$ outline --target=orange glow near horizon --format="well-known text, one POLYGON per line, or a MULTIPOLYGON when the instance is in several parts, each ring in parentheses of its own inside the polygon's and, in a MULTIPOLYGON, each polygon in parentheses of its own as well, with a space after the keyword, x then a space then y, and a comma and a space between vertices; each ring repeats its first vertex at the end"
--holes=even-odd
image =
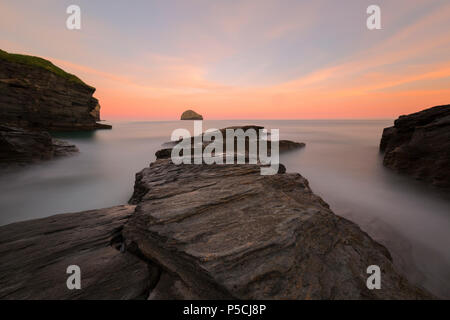
POLYGON ((80 32, 71 32, 59 27, 61 6, 45 4, 35 10, 28 8, 36 4, 18 3, 0 4, 0 30, 7 30, 0 38, 0 48, 9 51, 41 56, 97 88, 95 95, 101 103, 101 117, 106 120, 128 119, 137 120, 176 120, 187 109, 192 109, 203 115, 205 119, 333 119, 394 118, 430 107, 450 103, 450 3, 439 1, 414 0, 394 2, 379 0, 383 14, 383 30, 369 31, 365 28, 365 9, 361 1, 350 1, 344 5, 322 0, 315 2, 301 1, 289 6, 269 0, 235 2, 208 2, 184 8, 184 16, 177 16, 180 4, 158 3, 159 13, 167 15, 163 21, 138 20, 140 12, 145 12, 148 3, 138 3, 134 6, 119 3, 115 11, 102 11, 91 2, 81 2, 81 8, 89 13, 80 32), (7 32, 11 25, 18 26, 13 32, 7 32), (32 36, 39 30, 40 38, 32 36), (126 12, 134 18, 127 20, 126 12))

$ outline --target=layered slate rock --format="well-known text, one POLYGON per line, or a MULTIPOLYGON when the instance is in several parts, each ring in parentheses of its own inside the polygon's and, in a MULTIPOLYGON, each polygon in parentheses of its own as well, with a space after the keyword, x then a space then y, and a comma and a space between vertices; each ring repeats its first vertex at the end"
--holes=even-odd
POLYGON ((203 116, 199 114, 192 110, 187 110, 183 112, 181 116, 181 120, 203 120, 203 116))
POLYGON ((67 156, 78 152, 77 147, 66 142, 51 137, 50 134, 44 131, 39 131, 31 130, 8 126, 0 125, 0 164, 21 164, 34 162, 42 160, 48 160, 60 156, 67 156))
POLYGON ((426 182, 437 187, 448 189, 450 188, 450 105, 443 105, 424 110, 410 115, 400 117, 395 121, 394 126, 384 129, 380 145, 380 150, 385 153, 383 163, 384 165, 401 173, 409 175, 415 178, 426 182))
POLYGON ((0 50, 0 118, 2 123, 20 127, 56 131, 87 130, 102 128, 110 128, 111 126, 97 123, 100 119, 100 106, 97 99, 92 96, 96 89, 84 83, 75 76, 65 72, 48 61, 37 57, 22 55, 10 54, 0 50))
POLYGON ((131 202, 137 204, 136 210, 125 225, 122 234, 127 247, 156 263, 164 271, 160 281, 150 295, 151 299, 171 298, 178 299, 358 299, 421 299, 432 297, 424 291, 413 286, 395 270, 389 253, 386 248, 374 241, 355 224, 334 214, 323 200, 312 192, 307 180, 299 174, 278 174, 271 176, 261 176, 259 165, 175 165, 168 159, 159 159, 137 174, 134 193, 131 202), (381 270, 381 290, 369 290, 366 285, 367 267, 377 264, 381 270))
MULTIPOLYGON (((257 145, 256 152, 259 150, 260 134, 260 130, 264 129, 264 127, 255 125, 245 125, 243 126, 233 126, 224 128, 209 132, 208 134, 202 133, 201 136, 202 139, 201 144, 202 151, 214 140, 209 137, 204 138, 207 135, 214 135, 215 132, 220 132, 223 138, 223 151, 226 152, 227 148, 227 142, 226 135, 227 130, 241 130, 245 133, 252 129, 256 134, 256 140, 254 141, 257 145)), ((304 148, 307 144, 288 140, 278 140, 279 148, 279 152, 282 153, 304 148)), ((166 148, 157 151, 155 155, 157 159, 171 157, 172 148, 183 140, 181 139, 177 141, 166 142, 162 145, 166 148)), ((249 149, 250 140, 249 136, 245 136, 244 151, 247 158, 249 149)), ((195 141, 196 137, 192 137, 190 142, 191 146, 191 154, 194 154, 195 150, 195 141)), ((271 146, 270 133, 267 133, 267 140, 268 138, 267 149, 268 153, 270 156, 271 146)), ((238 152, 238 139, 234 138, 234 152, 238 152)))
POLYGON ((112 208, 52 216, 47 218, 11 224, 0 228, 0 299, 135 299, 146 298, 159 277, 159 270, 146 261, 129 252, 121 252, 121 229, 134 210, 134 206, 120 206, 112 208), (78 265, 81 270, 81 290, 68 290, 66 283, 67 279, 70 275, 65 272, 70 265, 78 265))
POLYGON ((352 223, 335 215, 321 198, 312 193, 307 181, 300 174, 279 174, 272 176, 261 176, 258 165, 173 165, 169 159, 160 159, 137 175, 133 200, 138 206, 123 206, 54 216, 0 227, 0 299, 206 299, 229 298, 254 299, 412 299, 433 298, 427 293, 411 285, 394 268, 388 251, 352 223), (380 266, 382 274, 382 290, 370 290, 366 288, 367 267, 374 264, 380 266), (66 270, 71 264, 81 267, 81 290, 69 290, 66 285, 67 277, 66 270))

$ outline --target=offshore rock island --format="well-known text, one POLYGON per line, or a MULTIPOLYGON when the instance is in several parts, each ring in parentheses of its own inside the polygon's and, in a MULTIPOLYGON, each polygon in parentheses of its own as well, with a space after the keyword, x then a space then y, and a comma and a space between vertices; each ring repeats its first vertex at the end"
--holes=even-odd
POLYGON ((203 120, 203 116, 192 110, 187 110, 183 112, 180 119, 183 120, 203 120))

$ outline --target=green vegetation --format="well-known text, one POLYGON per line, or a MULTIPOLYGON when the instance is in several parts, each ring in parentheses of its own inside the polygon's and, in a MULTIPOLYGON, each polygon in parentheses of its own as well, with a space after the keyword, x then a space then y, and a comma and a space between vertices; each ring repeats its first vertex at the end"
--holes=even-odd
POLYGON ((8 61, 37 67, 45 69, 72 82, 79 83, 86 85, 84 82, 74 75, 66 72, 49 61, 38 57, 26 55, 16 54, 12 54, 4 51, 0 49, 0 58, 8 61))

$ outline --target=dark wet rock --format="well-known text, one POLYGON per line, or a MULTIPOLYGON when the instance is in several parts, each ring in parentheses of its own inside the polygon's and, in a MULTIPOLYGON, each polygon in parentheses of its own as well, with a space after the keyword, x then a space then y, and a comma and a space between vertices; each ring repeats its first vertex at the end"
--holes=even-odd
POLYGON ((172 300, 176 299, 181 300, 181 299, 196 300, 201 298, 182 282, 182 280, 177 276, 163 271, 156 286, 151 292, 148 298, 150 300, 172 300))
POLYGON ((159 269, 129 252, 121 253, 119 249, 121 245, 121 229, 134 210, 134 206, 118 206, 113 208, 58 215, 42 219, 16 223, 0 227, 0 299, 146 299, 151 289, 159 277, 159 269), (81 269, 81 290, 69 290, 65 284, 69 276, 66 271, 69 265, 78 265, 81 269))
POLYGON ((394 126, 384 129, 380 145, 380 150, 385 153, 383 163, 384 165, 401 173, 409 175, 419 180, 425 181, 437 187, 448 189, 450 188, 450 105, 444 105, 435 107, 405 116, 401 116, 395 121, 394 126))
POLYGON ((77 147, 68 143, 51 137, 49 133, 42 131, 31 130, 8 126, 0 125, 0 163, 17 164, 21 164, 34 162, 42 160, 48 160, 60 156, 66 156, 78 152, 77 147))
POLYGON ((284 165, 280 163, 279 165, 278 174, 282 174, 286 173, 286 167, 284 165))
POLYGON ((35 57, 12 55, 0 50, 0 119, 2 123, 14 126, 54 131, 90 130, 102 128, 111 128, 111 126, 97 123, 100 119, 100 106, 97 99, 93 97, 96 88, 87 85, 74 76, 66 73, 46 60, 35 57))
POLYGON ((181 116, 181 120, 203 120, 203 119, 202 115, 199 114, 192 110, 187 110, 183 112, 181 116))
POLYGON ((52 137, 46 132, 39 132, 26 130, 18 128, 0 125, 0 162, 5 163, 5 162, 20 163, 51 159, 53 156, 53 148, 52 137))
POLYGON ((156 158, 159 159, 167 159, 171 157, 172 148, 166 148, 164 149, 158 150, 155 154, 156 158))
POLYGON ((288 140, 280 140, 279 143, 279 150, 280 152, 284 152, 294 150, 300 149, 305 147, 305 143, 301 143, 295 142, 288 140))
POLYGON ((79 152, 78 148, 74 145, 62 140, 53 138, 52 141, 53 149, 53 153, 55 157, 66 156, 72 155, 73 154, 79 152))
MULTIPOLYGON (((258 147, 257 151, 259 148, 260 134, 259 130, 265 129, 261 126, 251 125, 246 125, 244 126, 235 126, 219 129, 217 130, 221 132, 223 139, 224 147, 224 151, 226 151, 226 133, 227 129, 237 130, 241 129, 244 133, 248 130, 255 130, 258 147)), ((281 153, 294 150, 297 150, 305 147, 305 143, 294 142, 289 140, 279 140, 279 152, 281 153)), ((160 150, 155 153, 157 159, 166 159, 171 157, 172 148, 180 142, 182 141, 182 140, 175 141, 167 142, 163 144, 164 148, 160 150)), ((205 139, 205 133, 202 133, 202 151, 211 143, 209 139, 205 139)), ((246 138, 245 143, 245 148, 246 158, 248 158, 249 144, 249 140, 250 139, 246 138)), ((191 154, 194 155, 195 137, 191 137, 191 147, 192 145, 191 154)), ((268 139, 269 138, 267 147, 269 155, 271 150, 270 135, 270 131, 268 135, 268 139)), ((236 138, 234 151, 236 152, 238 146, 236 138)))
POLYGON ((137 174, 134 193, 131 202, 137 204, 136 210, 125 225, 122 234, 127 246, 134 247, 144 256, 153 261, 165 272, 150 298, 251 299, 422 299, 431 297, 428 293, 410 284, 394 267, 387 249, 373 240, 355 224, 334 214, 323 200, 312 192, 306 179, 299 174, 287 173, 261 177, 259 165, 175 165, 168 159, 159 159, 137 174), (367 269, 371 264, 380 266, 382 273, 382 290, 369 290, 366 285, 367 269))

